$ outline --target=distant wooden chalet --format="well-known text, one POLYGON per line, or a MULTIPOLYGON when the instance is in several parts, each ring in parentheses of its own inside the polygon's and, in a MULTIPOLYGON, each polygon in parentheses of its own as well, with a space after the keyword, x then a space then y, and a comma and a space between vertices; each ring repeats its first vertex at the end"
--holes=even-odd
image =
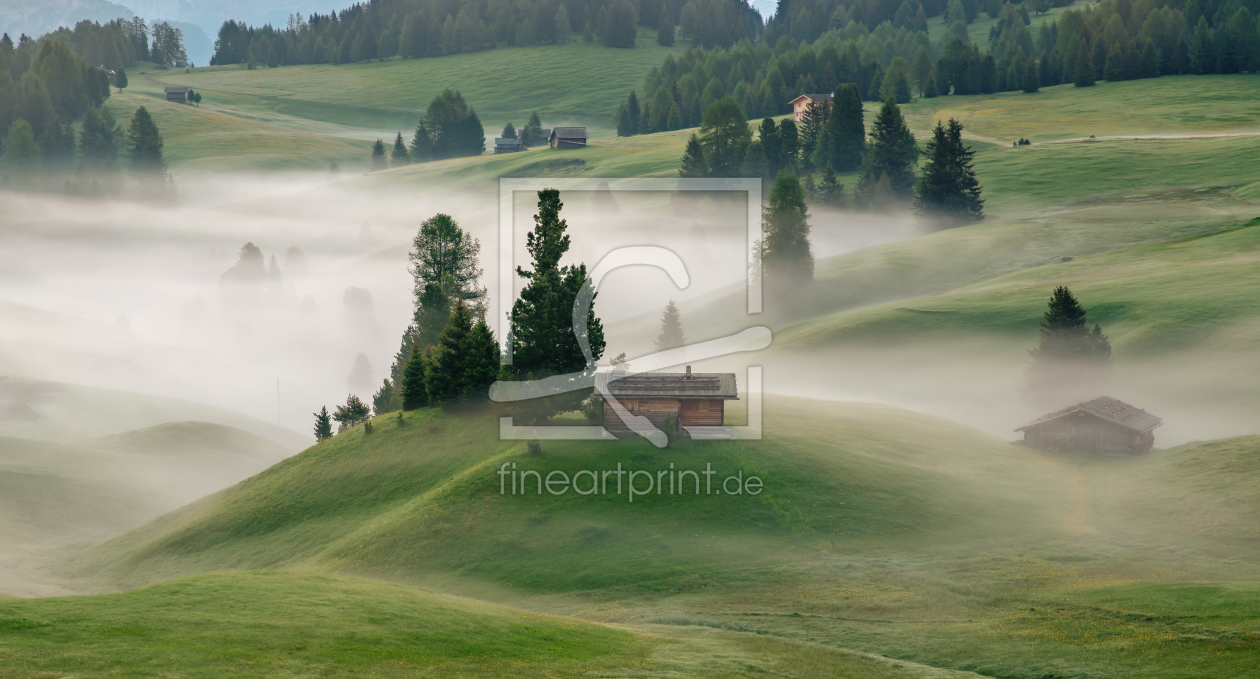
POLYGON ((164 88, 166 99, 167 101, 184 104, 186 103, 187 95, 191 88, 187 87, 166 87, 164 88))
MULTIPOLYGON (((657 428, 663 428, 668 420, 677 423, 681 434, 687 436, 686 426, 724 426, 724 401, 738 399, 735 373, 692 373, 689 365, 684 373, 649 373, 629 374, 622 372, 600 373, 597 377, 604 389, 632 414, 645 417, 657 428)), ((618 416, 608 401, 604 403, 603 427, 618 437, 635 436, 634 432, 618 416)))
POLYGON ((1107 455, 1137 455, 1149 453, 1154 443, 1153 430, 1164 423, 1161 418, 1116 399, 1104 396, 1048 414, 1016 430, 1024 432, 1024 445, 1044 450, 1092 452, 1107 455))
POLYGON ((825 110, 830 108, 833 102, 834 94, 803 94, 788 102, 793 108, 793 117, 795 122, 802 122, 808 106, 812 103, 821 105, 825 110))
POLYGON ((528 150, 528 147, 523 140, 519 138, 495 138, 494 154, 518 152, 528 150))
POLYGON ((585 127, 557 127, 553 128, 549 136, 549 146, 552 148, 572 148, 585 147, 587 144, 587 132, 585 127))

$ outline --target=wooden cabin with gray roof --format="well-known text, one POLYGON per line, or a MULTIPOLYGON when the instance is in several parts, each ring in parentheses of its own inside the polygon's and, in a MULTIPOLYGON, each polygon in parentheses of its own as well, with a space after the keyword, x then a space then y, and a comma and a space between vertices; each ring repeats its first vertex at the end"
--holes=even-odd
MULTIPOLYGON (((667 420, 679 424, 679 433, 687 435, 686 426, 724 426, 725 401, 738 400, 736 375, 732 373, 693 373, 688 365, 685 373, 627 373, 621 370, 596 375, 597 384, 633 415, 645 417, 657 428, 665 428, 667 420)), ((603 427, 619 438, 637 435, 619 418, 611 403, 604 401, 603 427)))
POLYGON ((1163 424, 1162 419, 1144 410, 1113 398, 1104 396, 1047 414, 1036 420, 1015 430, 1024 433, 1023 444, 1029 447, 1051 451, 1077 451, 1119 456, 1148 454, 1154 445, 1153 430, 1163 424))
POLYGON ((587 131, 585 127, 556 127, 551 130, 549 138, 549 146, 552 148, 578 148, 587 146, 587 131))

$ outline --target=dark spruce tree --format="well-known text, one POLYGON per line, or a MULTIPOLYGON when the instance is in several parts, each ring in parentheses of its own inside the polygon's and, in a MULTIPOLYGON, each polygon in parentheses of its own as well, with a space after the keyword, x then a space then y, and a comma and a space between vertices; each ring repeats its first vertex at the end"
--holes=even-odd
POLYGON ((528 147, 542 144, 547 141, 543 136, 540 118, 537 111, 533 111, 522 131, 522 139, 528 147))
POLYGON ((626 101, 622 103, 618 110, 616 124, 618 136, 632 136, 638 134, 639 119, 641 116, 640 106, 635 91, 632 89, 626 101))
POLYGON ((704 151, 697 136, 693 133, 686 144, 679 172, 680 178, 701 178, 709 176, 708 166, 704 156, 704 151))
POLYGON ((820 134, 811 159, 815 167, 822 167, 829 163, 838 171, 847 172, 855 170, 860 166, 864 147, 865 131, 861 100, 856 87, 850 83, 843 83, 835 91, 833 107, 820 134))
POLYGON ((874 122, 864 154, 861 177, 856 190, 864 198, 871 201, 875 187, 883 176, 887 177, 893 201, 904 203, 912 198, 915 181, 914 169, 919 155, 914 136, 909 130, 894 99, 887 98, 874 122))
POLYGON ((109 109, 99 109, 90 105, 85 112, 79 138, 79 158, 77 170, 84 185, 96 185, 104 194, 116 194, 123 189, 123 179, 118 165, 120 145, 124 135, 109 109))
POLYGON ((661 18, 658 27, 657 41, 659 45, 667 47, 673 46, 675 37, 675 29, 670 17, 670 11, 667 5, 661 13, 661 18))
POLYGON ((472 331, 472 316, 465 304, 455 304, 446 326, 440 333, 437 344, 432 351, 429 368, 426 378, 426 384, 430 405, 455 405, 463 400, 464 392, 464 374, 465 364, 463 352, 464 344, 472 331))
POLYGON ((372 397, 372 405, 374 414, 378 416, 401 409, 401 395, 400 390, 396 389, 394 383, 389 379, 384 379, 382 385, 372 397))
POLYGON ((914 209, 924 220, 938 227, 946 228, 983 220, 983 202, 981 188, 972 166, 974 151, 964 145, 961 138, 962 125, 955 119, 950 119, 947 124, 937 123, 925 154, 927 158, 915 190, 914 209))
POLYGON ((1091 326, 1085 309, 1067 287, 1059 286, 1053 292, 1040 325, 1039 345, 1030 351, 1031 362, 1026 373, 1027 386, 1033 397, 1057 402, 1066 398, 1081 399, 1097 396, 1108 380, 1111 357, 1110 342, 1098 324, 1091 326))
POLYGON ((712 103, 705 112, 700 129, 700 141, 710 177, 733 177, 738 175, 744 159, 744 155, 752 140, 752 134, 743 111, 733 97, 728 96, 712 103))
POLYGON ((410 155, 400 132, 396 136, 391 153, 391 167, 398 167, 406 165, 411 162, 410 155))
POLYGON ((402 392, 402 409, 407 410, 414 410, 429 405, 428 394, 426 383, 426 375, 428 368, 428 355, 418 344, 413 344, 403 373, 402 392))
POLYGON ((767 288, 771 294, 781 296, 796 291, 813 280, 814 261, 809 240, 810 229, 804 192, 796 175, 789 171, 783 171, 776 177, 763 218, 763 234, 760 257, 767 288))
POLYGON ((169 196, 168 178, 162 152, 163 141, 156 124, 144 106, 138 108, 133 116, 127 133, 128 157, 130 164, 129 171, 138 180, 141 196, 148 198, 160 198, 169 196))
POLYGON ((487 400, 489 387, 497 380, 500 368, 500 348, 483 315, 474 326, 466 338, 461 349, 463 356, 462 392, 466 402, 483 402, 487 400))
POLYGON ((836 174, 829 162, 824 168, 823 177, 816 190, 816 202, 832 207, 842 207, 844 203, 844 185, 838 182, 836 174))
POLYGON ((516 130, 512 123, 509 121, 504 127, 501 134, 501 137, 507 139, 516 139, 518 135, 516 130))
POLYGON ((1075 63, 1073 79, 1074 87, 1086 87, 1095 85, 1095 67, 1093 61, 1093 52, 1090 48, 1087 40, 1082 38, 1077 54, 1075 63))
POLYGON ((1021 88, 1024 93, 1035 93, 1039 91, 1041 78, 1038 62, 1034 56, 1030 56, 1027 60, 1022 79, 1021 88))
POLYGON ((681 323, 680 313, 674 301, 670 299, 662 315, 662 329, 655 342, 658 352, 685 346, 686 342, 681 323))
POLYGON ((332 437, 331 418, 326 406, 321 408, 321 411, 313 414, 315 419, 314 435, 318 442, 332 437))
POLYGON ((371 156, 371 171, 385 170, 388 167, 385 146, 381 139, 377 139, 372 147, 371 156))
MULTIPOLYGON (((593 300, 586 318, 574 326, 574 306, 578 295, 587 284, 587 272, 584 264, 560 266, 560 260, 569 249, 570 239, 566 233, 567 223, 559 216, 562 208, 558 189, 547 189, 539 192, 538 213, 534 216, 535 228, 527 236, 526 246, 531 257, 533 270, 517 267, 517 274, 528 281, 511 310, 509 348, 513 363, 503 366, 499 379, 512 380, 534 380, 557 375, 584 373, 594 370, 594 362, 602 356, 605 346, 602 323, 595 315, 593 300), (587 340, 591 353, 590 362, 580 348, 579 336, 587 340)), ((547 419, 556 413, 576 410, 591 390, 585 389, 516 403, 510 410, 525 421, 536 422, 547 419)))

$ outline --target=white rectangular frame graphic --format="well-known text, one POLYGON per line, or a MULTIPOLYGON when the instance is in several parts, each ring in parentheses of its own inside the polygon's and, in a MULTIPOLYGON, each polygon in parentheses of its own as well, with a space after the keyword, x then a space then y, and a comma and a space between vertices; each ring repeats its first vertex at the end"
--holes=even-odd
MULTIPOLYGON (((506 350, 501 355, 502 364, 512 364, 512 347, 506 345, 511 330, 509 312, 515 297, 514 290, 515 254, 514 196, 517 191, 535 192, 545 189, 557 189, 561 191, 597 191, 681 192, 686 191, 711 192, 734 191, 745 192, 747 200, 746 268, 747 274, 747 306, 749 315, 762 313, 762 276, 753 253, 753 245, 761 236, 761 178, 732 178, 501 178, 499 197, 499 260, 498 275, 499 337, 504 338, 506 350)), ((698 440, 760 440, 762 436, 762 366, 749 366, 747 372, 749 405, 747 426, 703 426, 685 427, 689 435, 698 440)), ((500 440, 616 440, 615 436, 601 426, 514 426, 512 417, 500 417, 500 440)))

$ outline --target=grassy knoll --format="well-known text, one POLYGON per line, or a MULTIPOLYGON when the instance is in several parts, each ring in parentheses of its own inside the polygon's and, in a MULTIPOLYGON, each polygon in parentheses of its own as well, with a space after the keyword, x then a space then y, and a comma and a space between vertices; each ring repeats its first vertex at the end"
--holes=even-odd
POLYGON ((599 445, 576 442, 547 442, 543 458, 528 458, 521 443, 498 441, 493 418, 469 415, 454 419, 425 411, 410 413, 402 427, 389 418, 379 419, 370 441, 357 428, 274 467, 247 482, 157 520, 78 558, 75 572, 126 586, 221 568, 314 568, 407 580, 442 571, 536 591, 621 587, 668 591, 703 588, 712 575, 800 552, 819 538, 854 544, 926 544, 969 536, 1010 534, 1015 515, 1039 526, 1036 506, 999 516, 994 510, 1021 487, 1023 456, 999 442, 949 423, 874 406, 783 403, 776 407, 765 442, 684 442, 664 453, 641 441, 599 445), (713 483, 714 495, 650 495, 630 504, 628 492, 577 496, 502 495, 496 471, 505 462, 541 471, 628 468, 654 471, 711 467, 720 474, 713 483), (762 479, 767 490, 755 497, 716 495, 716 485, 739 470, 762 479))
MULTIPOLYGON (((381 417, 369 438, 358 427, 242 483, 78 556, 70 566, 100 584, 126 585, 207 571, 262 568, 330 571, 396 581, 427 582, 536 610, 610 622, 640 634, 640 667, 658 676, 740 676, 770 669, 800 676, 827 676, 823 669, 839 664, 846 676, 955 676, 962 672, 1031 679, 1048 676, 1242 677, 1256 670, 1255 605, 1230 602, 1230 593, 1247 596, 1257 575, 1251 551, 1235 557, 1228 546, 1254 538, 1252 483, 1257 438, 1197 445, 1140 458, 1101 460, 1025 450, 948 422, 879 406, 772 398, 764 442, 693 442, 659 452, 644 445, 545 442, 541 458, 493 438, 494 422, 481 416, 412 411, 403 426, 381 417), (494 471, 504 462, 547 472, 610 467, 655 470, 709 463, 719 470, 743 469, 764 478, 766 491, 758 497, 602 496, 500 495, 494 471), (1172 496, 1164 513, 1145 510, 1172 496), (1195 536, 1205 521, 1219 529, 1195 536)), ((370 635, 354 628, 384 608, 343 616, 338 606, 365 607, 339 596, 328 611, 297 618, 348 624, 360 649, 353 660, 396 657, 387 629, 370 635)), ((287 638, 257 649, 259 662, 351 662, 325 652, 318 633, 303 648, 290 654, 287 638)), ((55 622, 50 614, 12 607, 41 604, 0 603, 0 618, 55 622)), ((156 628, 143 614, 104 627, 156 628)), ((212 580, 196 578, 116 597, 123 598, 212 580)), ((597 658, 609 668, 639 646, 597 658)), ((241 602, 272 596, 245 587, 241 602)), ((247 616, 242 604, 224 614, 247 616)), ((29 648, 52 649, 47 638, 29 648)), ((394 597, 407 606, 416 594, 394 597)))

